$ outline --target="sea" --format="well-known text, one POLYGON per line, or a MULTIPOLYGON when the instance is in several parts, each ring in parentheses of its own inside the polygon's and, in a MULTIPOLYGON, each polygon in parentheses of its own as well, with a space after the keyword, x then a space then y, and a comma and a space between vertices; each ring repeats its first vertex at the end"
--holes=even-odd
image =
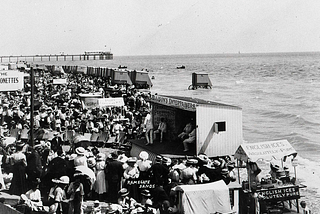
POLYGON ((166 95, 188 96, 242 107, 243 121, 243 139, 249 143, 286 139, 290 142, 297 152, 298 167, 290 166, 292 174, 296 175, 298 182, 308 187, 300 190, 300 194, 314 213, 320 213, 320 87, 320 53, 316 52, 299 53, 225 54, 184 55, 138 56, 114 56, 114 60, 68 61, 49 62, 53 64, 70 65, 81 65, 101 67, 116 68, 120 65, 132 70, 148 70, 153 84, 150 92, 166 95), (188 90, 193 72, 208 74, 213 85, 211 89, 188 90), (180 65, 184 65, 186 69, 176 69, 180 65))

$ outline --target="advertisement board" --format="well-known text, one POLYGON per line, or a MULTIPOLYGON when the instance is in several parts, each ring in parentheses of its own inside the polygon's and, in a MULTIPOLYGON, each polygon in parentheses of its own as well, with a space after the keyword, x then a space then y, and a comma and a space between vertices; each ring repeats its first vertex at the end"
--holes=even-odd
POLYGON ((24 85, 24 77, 23 73, 18 71, 12 70, 7 70, 3 71, 0 71, 0 91, 11 91, 22 90, 24 85))

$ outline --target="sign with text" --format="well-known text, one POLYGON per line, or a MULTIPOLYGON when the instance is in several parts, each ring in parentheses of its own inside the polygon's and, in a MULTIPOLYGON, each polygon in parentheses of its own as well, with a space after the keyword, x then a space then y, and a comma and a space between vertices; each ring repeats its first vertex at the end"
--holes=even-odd
POLYGON ((84 99, 84 104, 85 108, 90 109, 96 108, 111 107, 119 107, 124 106, 124 101, 122 97, 112 98, 101 98, 87 97, 85 98, 84 99))
POLYGON ((0 91, 11 91, 22 90, 24 85, 24 77, 23 73, 18 71, 12 70, 7 70, 5 71, 1 71, 0 74, 0 91))
POLYGON ((150 100, 155 103, 157 103, 173 107, 183 109, 183 110, 194 111, 196 110, 196 104, 191 102, 181 100, 169 97, 162 96, 158 95, 152 95, 150 100))
POLYGON ((141 189, 147 189, 145 188, 151 189, 155 188, 155 184, 151 183, 151 181, 149 180, 128 180, 127 183, 127 185, 138 185, 138 188, 141 189))
POLYGON ((292 155, 296 155, 297 153, 295 149, 292 146, 287 140, 279 140, 275 141, 272 141, 256 143, 247 143, 240 145, 235 154, 235 158, 239 159, 243 161, 248 161, 248 158, 249 160, 254 162, 260 159, 269 160, 276 159, 280 159, 286 156, 292 155))
POLYGON ((110 107, 115 106, 119 107, 124 106, 124 101, 122 97, 117 97, 115 98, 104 98, 98 99, 98 103, 100 107, 110 107))
POLYGON ((60 79, 62 78, 58 79, 53 79, 53 84, 67 84, 67 80, 65 79, 60 79))
POLYGON ((300 198, 299 187, 297 186, 287 186, 289 187, 273 188, 275 189, 259 190, 257 191, 259 194, 263 196, 263 200, 287 200, 298 199, 300 198))

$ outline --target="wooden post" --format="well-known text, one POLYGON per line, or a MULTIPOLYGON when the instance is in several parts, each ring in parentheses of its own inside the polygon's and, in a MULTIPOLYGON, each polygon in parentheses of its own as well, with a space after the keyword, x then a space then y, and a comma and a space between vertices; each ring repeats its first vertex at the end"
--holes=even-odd
POLYGON ((237 166, 238 176, 238 180, 239 184, 241 184, 240 177, 240 166, 239 168, 240 164, 240 160, 237 159, 237 166))

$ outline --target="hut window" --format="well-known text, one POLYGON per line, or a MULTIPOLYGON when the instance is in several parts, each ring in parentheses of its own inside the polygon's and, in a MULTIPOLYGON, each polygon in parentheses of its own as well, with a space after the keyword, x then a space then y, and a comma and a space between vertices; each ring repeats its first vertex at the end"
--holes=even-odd
POLYGON ((215 122, 214 125, 214 132, 217 133, 224 131, 226 131, 226 122, 215 122))

